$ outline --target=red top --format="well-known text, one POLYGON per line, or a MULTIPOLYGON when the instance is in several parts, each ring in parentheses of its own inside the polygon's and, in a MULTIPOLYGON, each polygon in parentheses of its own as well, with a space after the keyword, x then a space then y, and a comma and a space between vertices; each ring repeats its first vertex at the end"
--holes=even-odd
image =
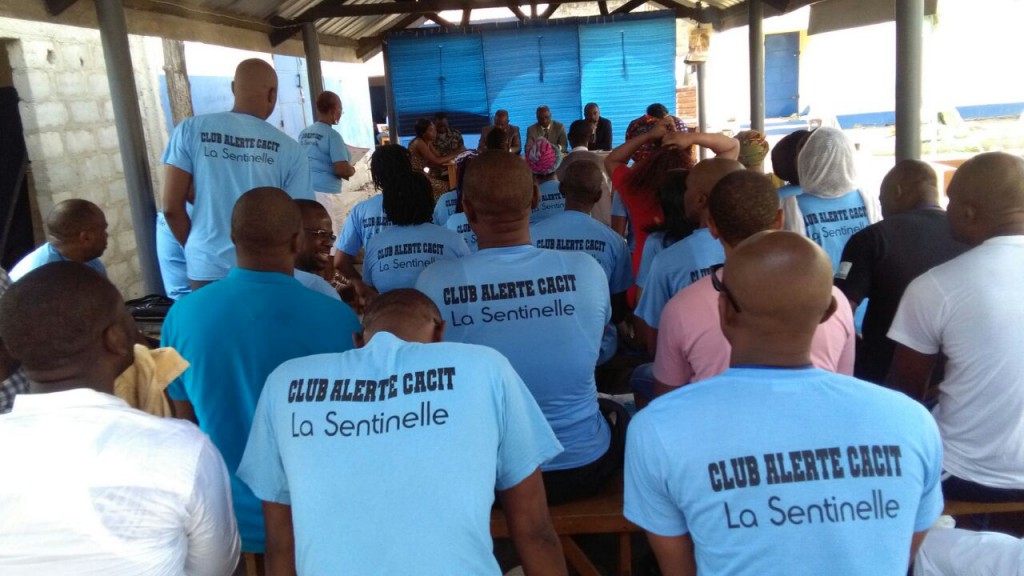
POLYGON ((654 190, 639 190, 632 188, 630 183, 631 177, 631 169, 623 164, 612 173, 612 183, 614 188, 620 195, 629 213, 629 217, 634 236, 634 247, 632 255, 632 261, 634 276, 638 273, 644 245, 648 235, 647 229, 653 225, 659 224, 665 219, 654 190))

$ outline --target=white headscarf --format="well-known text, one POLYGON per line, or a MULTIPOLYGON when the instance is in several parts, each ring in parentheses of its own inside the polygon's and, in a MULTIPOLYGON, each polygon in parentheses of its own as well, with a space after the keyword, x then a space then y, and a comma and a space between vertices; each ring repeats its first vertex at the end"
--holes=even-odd
MULTIPOLYGON (((877 200, 858 189, 854 147, 848 138, 839 128, 822 127, 812 132, 796 160, 802 193, 822 198, 837 198, 856 190, 860 192, 864 202, 868 219, 872 223, 877 222, 880 218, 877 200)), ((790 196, 783 204, 785 229, 806 234, 802 214, 795 196, 790 196)))

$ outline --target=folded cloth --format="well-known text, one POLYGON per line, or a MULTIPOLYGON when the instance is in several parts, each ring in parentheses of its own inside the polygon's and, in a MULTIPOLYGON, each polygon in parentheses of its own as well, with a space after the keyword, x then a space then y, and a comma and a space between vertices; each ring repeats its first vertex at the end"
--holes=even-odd
POLYGON ((174 349, 170 347, 151 349, 139 344, 134 345, 134 363, 115 380, 114 387, 115 395, 127 402, 130 406, 156 416, 167 417, 173 416, 171 407, 164 392, 167 386, 191 365, 174 349))

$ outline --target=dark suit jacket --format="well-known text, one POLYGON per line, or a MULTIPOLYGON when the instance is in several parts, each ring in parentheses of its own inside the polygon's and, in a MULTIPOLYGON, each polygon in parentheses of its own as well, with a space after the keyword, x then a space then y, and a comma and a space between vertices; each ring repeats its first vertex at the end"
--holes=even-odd
POLYGON ((608 151, 612 150, 612 127, 611 122, 606 118, 600 117, 596 129, 595 138, 588 145, 588 149, 593 150, 601 150, 608 151))
MULTIPOLYGON (((522 153, 522 147, 519 127, 509 124, 508 129, 510 136, 507 140, 509 151, 518 155, 522 153)), ((495 127, 494 125, 490 125, 482 129, 478 146, 478 150, 481 151, 485 150, 485 144, 487 136, 495 127)))

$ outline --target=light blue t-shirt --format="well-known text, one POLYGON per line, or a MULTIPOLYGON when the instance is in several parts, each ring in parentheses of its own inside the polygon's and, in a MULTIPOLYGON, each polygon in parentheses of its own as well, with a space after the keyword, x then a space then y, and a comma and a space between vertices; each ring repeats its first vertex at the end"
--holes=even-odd
MULTIPOLYGON (((633 277, 630 256, 625 240, 608 226, 594 219, 590 215, 574 210, 566 210, 561 213, 546 218, 531 227, 531 238, 538 248, 568 251, 581 251, 590 254, 603 269, 608 279, 610 294, 625 293, 633 284, 633 277)), ((618 347, 618 334, 615 325, 610 323, 605 327, 598 364, 603 364, 613 357, 618 347)))
POLYGON ((268 375, 284 361, 313 354, 344 351, 352 348, 352 334, 361 330, 357 317, 347 305, 306 288, 294 278, 280 273, 251 271, 235 268, 227 276, 179 300, 170 310, 163 326, 161 344, 175 349, 192 365, 167 388, 171 399, 189 401, 193 406, 201 429, 208 434, 222 455, 230 473, 233 502, 244 552, 263 552, 265 540, 261 503, 234 473, 241 459, 259 396, 268 375))
POLYGON ((462 238, 471 252, 476 252, 478 249, 477 236, 470 226, 464 212, 452 214, 445 223, 446 228, 459 234, 462 238))
MULTIPOLYGON (((619 193, 614 192, 612 198, 611 216, 629 219, 629 216, 627 208, 619 193)), ((626 230, 626 239, 631 255, 635 247, 634 242, 635 239, 631 225, 627 225, 626 230)))
POLYGON ((307 288, 336 300, 341 300, 340 296, 336 290, 322 277, 296 268, 293 272, 294 277, 304 286, 307 288))
POLYGON ((374 235, 391 226, 391 222, 385 214, 383 208, 383 195, 376 195, 355 205, 349 213, 343 226, 340 235, 335 244, 335 248, 351 256, 356 256, 361 248, 365 247, 374 235))
POLYGON ((422 272, 415 286, 437 304, 447 325, 446 337, 452 341, 491 346, 506 356, 534 396, 566 452, 544 465, 544 470, 559 470, 579 467, 595 461, 607 451, 610 438, 608 425, 598 408, 594 369, 598 358, 603 330, 610 318, 610 299, 605 274, 594 259, 584 254, 546 250, 525 246, 485 249, 460 259, 438 261, 422 272))
POLYGON ((450 216, 456 212, 458 201, 458 190, 452 190, 441 195, 436 202, 433 214, 433 222, 439 226, 444 226, 450 216))
POLYGON ((463 257, 469 254, 469 249, 459 234, 431 223, 425 223, 420 225, 404 226, 393 226, 374 236, 367 245, 363 267, 363 280, 381 293, 400 288, 413 288, 421 271, 437 260, 463 257))
POLYGON ((565 204, 565 199, 559 189, 560 183, 556 180, 550 180, 538 185, 540 197, 539 202, 537 207, 531 211, 530 220, 531 225, 535 224, 549 217, 564 212, 565 204))
MULTIPOLYGON (((156 247, 158 262, 165 291, 169 299, 177 300, 191 292, 191 287, 187 275, 186 262, 184 249, 172 232, 162 212, 158 212, 156 223, 156 247)), ((192 205, 187 203, 187 207, 192 205)))
POLYGON ((698 572, 705 576, 784 574, 800 576, 906 574, 912 534, 929 529, 943 509, 940 478, 943 450, 935 421, 925 409, 905 395, 870 383, 816 369, 733 368, 714 378, 688 385, 655 400, 630 422, 627 441, 624 504, 624 516, 651 533, 670 537, 690 533, 694 542, 698 572))
POLYGON ((656 256, 673 244, 666 244, 664 231, 657 231, 648 235, 646 239, 641 257, 641 262, 636 277, 636 285, 643 287, 649 274, 651 265, 656 256))
POLYGON ((657 329, 662 311, 668 300, 679 291, 710 273, 710 266, 724 262, 725 256, 721 243, 712 236, 708 228, 700 228, 687 237, 666 248, 654 257, 636 309, 636 315, 643 319, 648 326, 657 329))
POLYGON ((312 576, 342 574, 501 574, 492 552, 490 513, 495 491, 515 487, 561 449, 526 387, 505 358, 490 348, 453 343, 409 344, 386 332, 377 333, 363 349, 296 359, 283 364, 268 377, 238 474, 262 500, 292 505, 298 573, 312 576))
POLYGON ((862 195, 855 190, 837 198, 821 198, 808 194, 802 194, 796 197, 805 225, 807 236, 822 247, 830 257, 833 267, 833 275, 837 272, 845 245, 854 234, 870 224, 866 212, 862 195))
POLYGON ((802 188, 798 185, 790 184, 786 184, 778 188, 778 193, 781 201, 791 196, 796 196, 802 194, 802 188))
POLYGON ((306 153, 296 141, 265 121, 245 113, 223 112, 186 118, 175 128, 162 158, 163 163, 174 166, 192 175, 195 188, 195 200, 189 237, 185 247, 189 279, 207 281, 223 278, 235 264, 235 249, 230 237, 231 216, 236 200, 244 193, 254 188, 267 186, 280 188, 296 199, 314 199, 306 153))
POLYGON ((311 175, 313 190, 324 193, 340 193, 342 186, 342 180, 335 175, 334 163, 343 161, 350 162, 351 158, 349 151, 340 134, 329 125, 318 121, 308 127, 300 133, 298 140, 305 150, 308 158, 311 175))
MULTIPOLYGON (((47 242, 41 245, 33 251, 21 259, 9 272, 9 277, 12 282, 16 281, 33 270, 51 262, 59 262, 68 260, 55 249, 51 244, 47 242)), ((107 274, 105 267, 98 258, 82 263, 100 273, 105 277, 107 274)))

